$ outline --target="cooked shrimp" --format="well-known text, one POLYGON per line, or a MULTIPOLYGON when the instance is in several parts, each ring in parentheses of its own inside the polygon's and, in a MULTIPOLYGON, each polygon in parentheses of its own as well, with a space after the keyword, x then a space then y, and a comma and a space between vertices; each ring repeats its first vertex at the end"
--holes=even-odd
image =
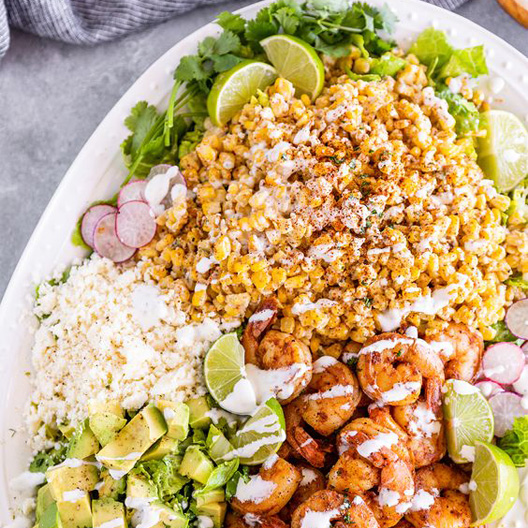
POLYGON ((424 383, 426 396, 431 407, 439 405, 441 387, 444 380, 444 373, 443 364, 437 353, 431 348, 425 345, 425 342, 394 333, 384 333, 369 340, 362 349, 359 357, 357 369, 358 378, 362 388, 369 397, 381 403, 388 405, 405 405, 415 402, 418 398, 424 383))
POLYGON ((308 499, 316 492, 325 489, 326 485, 326 480, 322 472, 305 464, 297 466, 300 470, 302 475, 302 479, 296 491, 286 506, 281 511, 279 514, 282 520, 289 522, 295 509, 308 499))
POLYGON ((245 350, 245 357, 246 363, 258 364, 256 357, 259 343, 265 332, 272 326, 276 319, 279 307, 277 297, 271 296, 264 299, 253 314, 249 319, 241 339, 241 342, 245 350))
POLYGON ((273 394, 282 404, 288 403, 297 397, 310 382, 312 375, 312 358, 310 350, 304 343, 289 334, 274 330, 269 330, 259 344, 251 364, 246 364, 246 369, 249 377, 254 380, 256 385, 262 385, 262 392, 267 394, 266 398, 273 394))
POLYGON ((248 514, 269 516, 278 513, 287 503, 295 492, 302 478, 301 473, 296 467, 275 455, 267 460, 261 467, 259 473, 250 477, 249 481, 239 480, 235 494, 231 502, 233 509, 242 514, 248 514))
POLYGON ((421 469, 416 473, 416 493, 411 507, 405 517, 415 528, 424 528, 432 526, 436 528, 469 528, 471 521, 471 515, 468 497, 459 490, 468 483, 468 478, 461 470, 442 464, 438 463, 421 469))
POLYGON ((308 386, 306 395, 301 396, 305 401, 302 411, 303 418, 312 428, 323 436, 327 436, 341 427, 352 417, 360 399, 361 392, 356 377, 349 367, 330 356, 323 356, 314 363, 312 380, 308 386))
POLYGON ((446 379, 460 379, 470 382, 475 378, 479 370, 484 349, 483 339, 480 333, 471 329, 466 325, 459 323, 451 323, 446 329, 434 333, 428 336, 427 340, 432 347, 438 351, 445 365, 445 375, 446 379))
POLYGON ((331 469, 328 475, 328 483, 329 487, 337 491, 349 493, 360 493, 378 486, 380 482, 380 474, 381 470, 373 465, 368 461, 364 459, 353 450, 349 450, 342 454, 331 469))
POLYGON ((266 528, 289 528, 281 519, 276 516, 260 516, 249 514, 242 516, 234 512, 228 512, 225 519, 224 524, 224 528, 253 528, 257 527, 266 528))
POLYGON ((292 517, 291 528, 329 528, 333 526, 336 528, 380 528, 371 511, 362 499, 358 496, 351 498, 331 490, 323 490, 315 493, 295 510, 292 517))
POLYGON ((317 440, 310 435, 303 426, 302 410, 305 404, 303 398, 298 398, 283 408, 286 424, 286 435, 287 441, 297 455, 308 461, 310 465, 317 468, 321 468, 325 466, 327 453, 332 451, 331 447, 321 440, 317 440))
POLYGON ((430 409, 424 399, 421 398, 416 402, 411 405, 391 407, 392 415, 399 426, 405 431, 408 436, 408 447, 413 456, 415 467, 419 468, 430 465, 442 459, 446 452, 446 443, 443 420, 443 414, 441 409, 434 410, 430 409))

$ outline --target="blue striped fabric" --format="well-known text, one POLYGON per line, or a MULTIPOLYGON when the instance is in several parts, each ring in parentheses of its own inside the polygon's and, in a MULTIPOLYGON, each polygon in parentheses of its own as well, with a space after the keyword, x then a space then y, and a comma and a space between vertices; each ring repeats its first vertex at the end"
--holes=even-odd
MULTIPOLYGON (((88 45, 111 40, 160 22, 201 5, 218 3, 218 0, 0 0, 0 59, 9 48, 9 25, 41 36, 75 44, 88 45)), ((447 9, 454 9, 467 0, 428 0, 429 2, 447 9)))

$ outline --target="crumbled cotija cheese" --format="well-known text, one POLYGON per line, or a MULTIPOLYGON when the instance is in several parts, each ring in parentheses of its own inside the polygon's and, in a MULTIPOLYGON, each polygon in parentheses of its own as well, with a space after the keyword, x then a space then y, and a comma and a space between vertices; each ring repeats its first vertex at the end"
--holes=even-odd
POLYGON ((158 398, 180 401, 206 393, 202 375, 202 358, 212 343, 222 334, 217 323, 207 318, 200 324, 187 324, 187 317, 179 308, 179 302, 173 291, 161 294, 156 285, 146 285, 136 267, 120 268, 107 259, 93 256, 81 265, 73 268, 67 282, 54 286, 45 283, 41 285, 35 311, 42 323, 36 333, 32 356, 34 369, 33 390, 27 415, 30 427, 37 432, 34 448, 45 446, 43 424, 77 423, 87 416, 87 405, 90 399, 118 399, 126 409, 137 409, 148 401, 158 398))

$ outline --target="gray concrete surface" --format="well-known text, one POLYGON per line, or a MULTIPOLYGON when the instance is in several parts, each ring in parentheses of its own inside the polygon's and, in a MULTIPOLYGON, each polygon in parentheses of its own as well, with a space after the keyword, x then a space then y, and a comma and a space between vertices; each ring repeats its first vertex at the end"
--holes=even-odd
MULTIPOLYGON (((222 9, 233 10, 248 4, 252 0, 244 0, 205 7, 177 17, 161 25, 117 41, 90 48, 83 48, 43 39, 18 31, 13 31, 11 47, 0 66, 0 298, 35 226, 64 173, 94 129, 124 92, 153 61, 182 38, 211 20, 222 9)), ((495 0, 469 0, 458 12, 502 37, 528 56, 528 31, 503 12, 495 0)))

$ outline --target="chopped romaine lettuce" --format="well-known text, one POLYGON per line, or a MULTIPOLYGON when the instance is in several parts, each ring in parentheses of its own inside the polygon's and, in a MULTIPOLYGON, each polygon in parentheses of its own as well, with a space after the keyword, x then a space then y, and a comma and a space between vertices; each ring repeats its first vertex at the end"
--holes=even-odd
POLYGON ((426 29, 419 35, 414 43, 408 51, 415 55, 424 65, 429 66, 436 60, 436 67, 441 67, 448 62, 453 52, 453 48, 448 42, 446 34, 442 31, 430 27, 426 29))
POLYGON ((490 326, 496 331, 495 337, 490 341, 491 343, 502 342, 514 342, 518 339, 510 331, 504 321, 500 321, 490 326))
POLYGON ((169 502, 183 487, 190 480, 178 473, 181 462, 181 457, 173 455, 168 455, 159 460, 151 460, 140 463, 133 471, 142 472, 148 476, 157 487, 159 496, 162 501, 169 502))
POLYGON ((249 480, 249 466, 240 466, 238 470, 234 473, 228 482, 226 483, 225 490, 226 500, 230 501, 235 494, 237 489, 238 483, 241 478, 246 482, 249 480))
POLYGON ((400 58, 389 52, 387 52, 379 58, 374 58, 370 60, 370 74, 376 74, 382 76, 395 76, 397 72, 401 70, 405 66, 406 62, 404 59, 400 58))
POLYGON ((460 94, 451 92, 449 89, 444 87, 436 92, 437 96, 446 100, 448 104, 448 111, 454 118, 456 123, 455 128, 458 135, 464 135, 478 130, 480 125, 480 114, 476 106, 471 102, 466 99, 460 94))
POLYGON ((194 494, 202 494, 215 489, 223 487, 228 483, 238 470, 239 466, 239 459, 237 458, 219 465, 215 468, 209 477, 204 487, 194 494))
POLYGON ((525 179, 511 194, 512 201, 508 213, 510 215, 515 213, 521 217, 523 221, 528 222, 528 179, 525 179))
POLYGON ((515 418, 512 429, 506 433, 504 437, 500 439, 498 445, 502 449, 509 455, 514 463, 518 467, 524 467, 526 459, 528 459, 528 417, 526 416, 515 418))
POLYGON ((513 275, 505 281, 506 284, 523 289, 528 289, 528 280, 524 279, 522 274, 521 273, 513 275))
POLYGON ((37 453, 30 464, 29 468, 29 472, 40 473, 46 472, 50 468, 63 462, 66 458, 66 454, 69 444, 65 443, 51 450, 37 453))
POLYGON ((454 50, 448 61, 439 72, 439 78, 444 79, 450 77, 457 77, 463 74, 467 74, 474 78, 488 73, 488 69, 486 63, 484 51, 484 47, 481 45, 479 46, 456 50, 454 50))

